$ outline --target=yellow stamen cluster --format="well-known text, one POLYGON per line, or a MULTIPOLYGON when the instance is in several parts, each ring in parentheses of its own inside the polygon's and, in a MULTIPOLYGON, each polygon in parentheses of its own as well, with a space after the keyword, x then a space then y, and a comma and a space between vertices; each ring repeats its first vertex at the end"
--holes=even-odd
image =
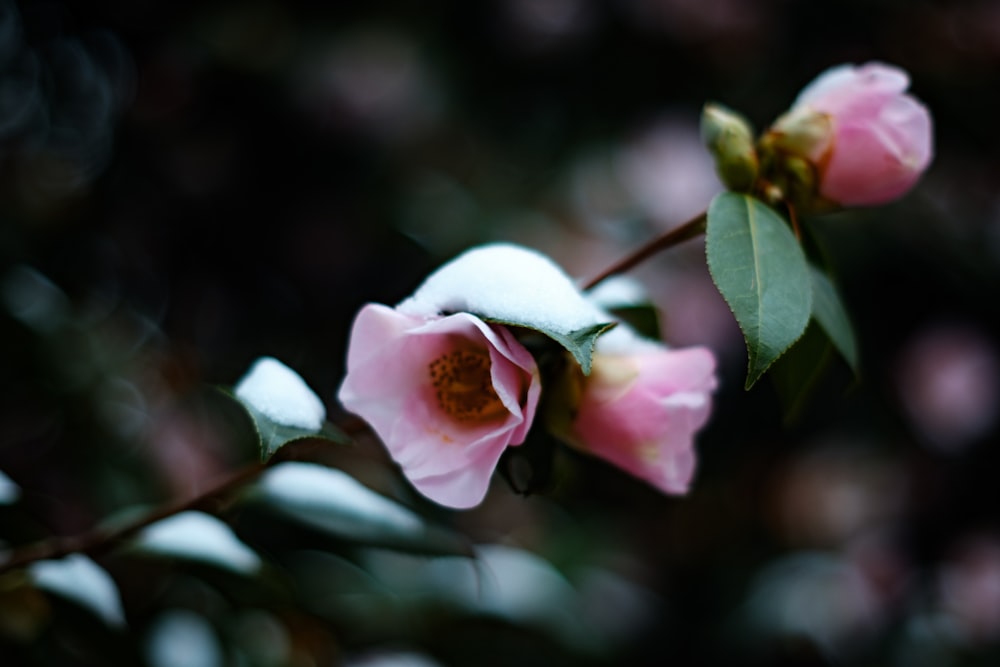
POLYGON ((466 347, 453 350, 433 360, 429 365, 429 373, 438 403, 444 412, 460 421, 485 421, 506 413, 506 409, 493 387, 490 370, 491 362, 488 349, 466 347))

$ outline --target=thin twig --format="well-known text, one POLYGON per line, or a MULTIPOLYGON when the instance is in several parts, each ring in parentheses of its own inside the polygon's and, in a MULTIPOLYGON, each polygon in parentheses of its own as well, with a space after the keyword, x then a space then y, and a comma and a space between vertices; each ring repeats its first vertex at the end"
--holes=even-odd
MULTIPOLYGON (((141 530, 156 522, 185 511, 200 510, 215 514, 219 512, 219 505, 224 497, 257 478, 269 468, 282 462, 303 459, 317 442, 327 442, 321 440, 307 438, 289 443, 267 461, 250 463, 201 493, 187 499, 165 504, 130 522, 111 528, 97 527, 83 534, 75 536, 57 536, 16 548, 7 560, 0 562, 0 575, 12 570, 23 567, 37 561, 60 558, 75 553, 82 553, 93 556, 106 552, 119 545, 141 530)), ((358 435, 369 428, 365 422, 351 415, 344 415, 337 425, 350 435, 358 435)))
POLYGON ((16 549, 7 560, 0 564, 0 574, 28 565, 36 561, 59 558, 75 553, 94 555, 107 551, 153 523, 182 512, 206 507, 214 504, 224 496, 256 478, 266 470, 269 464, 257 462, 246 466, 207 490, 189 499, 164 505, 137 519, 115 528, 96 528, 79 536, 57 536, 16 549))
POLYGON ((703 212, 687 222, 668 231, 647 243, 609 267, 599 274, 583 284, 582 289, 587 290, 591 289, 609 277, 627 271, 657 253, 681 243, 704 233, 707 213, 703 212))

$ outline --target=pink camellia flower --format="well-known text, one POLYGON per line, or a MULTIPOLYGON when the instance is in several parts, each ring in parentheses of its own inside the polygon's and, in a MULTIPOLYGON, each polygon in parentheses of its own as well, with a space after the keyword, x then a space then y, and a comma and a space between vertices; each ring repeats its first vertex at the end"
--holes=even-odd
POLYGON ((360 311, 353 325, 347 360, 347 373, 338 395, 344 407, 367 420, 416 489, 435 502, 455 508, 473 507, 484 499, 492 473, 506 446, 522 444, 532 422, 540 394, 539 372, 532 356, 505 327, 492 325, 468 313, 431 317, 406 314, 383 305, 369 304, 360 311))
POLYGON ((695 469, 694 434, 707 422, 711 409, 711 393, 716 386, 714 355, 705 347, 670 349, 660 344, 631 336, 625 348, 617 343, 624 338, 621 327, 607 334, 599 341, 590 376, 584 378, 576 416, 570 426, 569 441, 576 447, 608 461, 669 494, 686 494, 695 469))
POLYGON ((843 65, 827 70, 801 92, 790 111, 780 118, 770 130, 776 144, 783 150, 798 154, 810 161, 818 170, 819 195, 842 206, 862 206, 886 203, 901 196, 913 186, 930 162, 933 152, 932 121, 927 108, 906 92, 910 79, 904 70, 881 63, 873 62, 861 66, 843 65))

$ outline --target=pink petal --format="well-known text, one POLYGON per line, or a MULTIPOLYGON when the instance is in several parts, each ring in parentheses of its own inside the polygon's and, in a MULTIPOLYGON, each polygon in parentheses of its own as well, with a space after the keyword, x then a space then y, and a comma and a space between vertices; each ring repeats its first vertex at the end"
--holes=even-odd
POLYGON ((705 348, 670 350, 662 346, 640 345, 635 355, 608 355, 610 359, 595 357, 595 372, 584 384, 583 395, 574 425, 579 447, 616 465, 667 493, 680 494, 686 492, 695 468, 694 435, 707 421, 711 407, 710 395, 716 384, 714 355, 705 348))
POLYGON ((345 408, 365 418, 384 442, 391 456, 419 490, 430 489, 429 498, 446 505, 484 495, 494 466, 507 445, 521 444, 534 415, 541 388, 534 359, 506 329, 489 325, 473 315, 461 313, 445 317, 425 317, 404 314, 382 305, 369 304, 359 312, 352 330, 347 373, 338 395, 345 408), (440 407, 430 373, 430 364, 459 345, 471 345, 488 351, 491 361, 490 378, 507 412, 485 421, 459 421, 440 407))

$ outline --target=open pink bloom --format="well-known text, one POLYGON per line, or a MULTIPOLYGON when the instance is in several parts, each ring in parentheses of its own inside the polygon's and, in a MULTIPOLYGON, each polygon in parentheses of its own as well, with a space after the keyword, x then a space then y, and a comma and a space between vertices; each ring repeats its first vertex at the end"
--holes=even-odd
POLYGON ((885 203, 901 196, 913 186, 930 162, 933 152, 932 121, 927 108, 906 92, 910 79, 903 70, 874 61, 862 66, 841 65, 827 70, 801 92, 790 112, 778 120, 773 129, 791 134, 804 133, 810 140, 804 143, 805 157, 818 166, 820 195, 843 206, 861 206, 885 203))
POLYGON ((674 350, 650 341, 637 341, 629 351, 594 353, 592 374, 584 380, 578 411, 572 426, 572 439, 577 447, 608 461, 669 494, 686 494, 695 469, 694 435, 707 421, 711 408, 711 393, 716 385, 714 356, 707 348, 697 347, 674 350))
POLYGON ((361 309, 353 325, 347 360, 347 373, 338 395, 344 407, 364 418, 372 426, 414 487, 427 497, 447 507, 466 508, 479 504, 487 492, 490 478, 505 447, 523 443, 534 416, 540 392, 539 374, 534 359, 505 327, 490 325, 468 312, 436 317, 408 315, 383 305, 370 304, 361 309))

